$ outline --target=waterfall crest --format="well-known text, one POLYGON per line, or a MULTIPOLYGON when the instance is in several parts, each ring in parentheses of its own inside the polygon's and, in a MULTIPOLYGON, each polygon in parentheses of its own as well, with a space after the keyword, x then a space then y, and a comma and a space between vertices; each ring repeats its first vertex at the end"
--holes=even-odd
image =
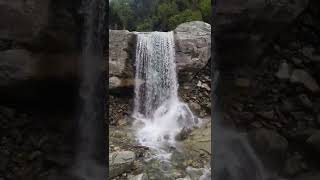
POLYGON ((197 120, 187 105, 179 100, 178 95, 178 85, 175 58, 175 45, 173 32, 151 32, 149 33, 137 33, 136 61, 135 62, 136 69, 135 80, 135 87, 134 110, 133 117, 139 122, 143 122, 143 127, 138 128, 137 137, 138 141, 143 145, 158 150, 160 150, 164 145, 175 146, 175 136, 184 128, 190 128, 197 124, 197 120))

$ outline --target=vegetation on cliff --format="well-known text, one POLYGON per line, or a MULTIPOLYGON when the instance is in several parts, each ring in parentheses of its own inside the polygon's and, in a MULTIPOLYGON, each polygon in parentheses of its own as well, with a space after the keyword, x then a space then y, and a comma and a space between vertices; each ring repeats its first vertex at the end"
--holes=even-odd
POLYGON ((204 21, 210 24, 211 10, 211 0, 157 0, 153 1, 147 0, 113 0, 109 2, 109 29, 127 29, 131 31, 166 31, 171 30, 175 28, 180 24, 184 22, 193 21, 197 20, 204 21))

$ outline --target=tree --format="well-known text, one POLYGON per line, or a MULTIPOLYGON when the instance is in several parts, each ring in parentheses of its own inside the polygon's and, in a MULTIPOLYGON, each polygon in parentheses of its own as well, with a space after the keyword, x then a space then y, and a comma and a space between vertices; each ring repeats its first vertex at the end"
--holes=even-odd
POLYGON ((196 20, 200 21, 202 20, 202 16, 200 11, 193 11, 189 9, 186 10, 176 15, 172 16, 169 20, 169 29, 173 29, 177 27, 180 24, 186 22, 192 21, 196 21, 196 20))
POLYGON ((206 22, 211 23, 211 0, 200 0, 199 4, 199 8, 202 14, 203 20, 206 22))
POLYGON ((113 13, 115 13, 120 20, 120 21, 122 28, 123 29, 127 29, 131 30, 134 26, 133 21, 134 23, 134 14, 131 8, 130 4, 128 0, 116 0, 110 2, 110 8, 112 9, 113 13))
POLYGON ((110 28, 119 29, 124 29, 140 31, 151 31, 155 30, 160 31, 168 31, 174 29, 178 25, 187 21, 202 20, 209 23, 211 22, 211 0, 114 0, 109 3, 109 20, 110 28))
POLYGON ((153 22, 151 18, 147 18, 149 19, 145 19, 142 23, 138 24, 136 29, 138 30, 136 31, 152 31, 153 29, 153 22))

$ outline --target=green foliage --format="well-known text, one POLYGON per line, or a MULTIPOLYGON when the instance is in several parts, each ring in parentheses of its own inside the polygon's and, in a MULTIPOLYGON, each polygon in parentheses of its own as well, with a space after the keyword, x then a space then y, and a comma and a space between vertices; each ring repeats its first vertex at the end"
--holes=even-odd
POLYGON ((211 0, 200 0, 199 4, 199 8, 202 14, 203 20, 209 23, 211 22, 211 0))
POLYGON ((153 24, 152 19, 148 18, 150 19, 146 19, 141 23, 137 25, 137 29, 135 30, 139 31, 143 31, 146 32, 154 30, 153 29, 153 24))
MULTIPOLYGON (((128 1, 129 0, 115 0, 110 2, 110 13, 114 16, 121 21, 117 24, 119 25, 123 28, 121 29, 129 29, 133 26, 135 26, 132 23, 134 14, 130 4, 128 1)), ((112 23, 112 18, 111 21, 112 23)))
POLYGON ((140 31, 168 31, 174 29, 178 25, 185 22, 197 20, 202 20, 209 23, 211 22, 211 0, 114 0, 109 3, 109 28, 114 29, 124 29, 140 31))
POLYGON ((169 29, 173 29, 179 25, 180 24, 186 22, 200 20, 200 21, 202 20, 202 16, 200 11, 193 11, 189 9, 186 10, 178 14, 171 17, 170 16, 169 23, 169 29))

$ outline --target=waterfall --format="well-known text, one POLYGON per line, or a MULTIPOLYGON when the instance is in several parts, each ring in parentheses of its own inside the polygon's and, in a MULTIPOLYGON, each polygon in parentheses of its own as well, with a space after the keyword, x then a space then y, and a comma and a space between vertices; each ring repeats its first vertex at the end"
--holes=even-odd
POLYGON ((77 125, 77 132, 76 136, 77 140, 76 155, 74 166, 72 169, 72 174, 81 179, 85 179, 96 180, 105 179, 106 175, 105 170, 106 162, 106 154, 104 136, 105 131, 104 126, 104 100, 103 95, 105 94, 104 89, 104 71, 103 46, 104 42, 103 40, 105 17, 105 0, 82 0, 82 5, 80 12, 83 17, 82 52, 79 65, 79 74, 81 81, 79 91, 79 99, 78 116, 76 121, 77 125))
POLYGON ((135 74, 135 87, 134 110, 133 116, 137 121, 135 122, 142 122, 143 126, 138 128, 137 135, 138 141, 143 145, 154 149, 159 150, 166 145, 173 146, 175 145, 175 136, 184 128, 190 128, 197 124, 197 120, 192 113, 187 105, 179 100, 178 95, 178 85, 175 58, 175 49, 174 36, 173 32, 152 32, 148 33, 137 33, 136 59, 135 64, 136 71, 135 74))

